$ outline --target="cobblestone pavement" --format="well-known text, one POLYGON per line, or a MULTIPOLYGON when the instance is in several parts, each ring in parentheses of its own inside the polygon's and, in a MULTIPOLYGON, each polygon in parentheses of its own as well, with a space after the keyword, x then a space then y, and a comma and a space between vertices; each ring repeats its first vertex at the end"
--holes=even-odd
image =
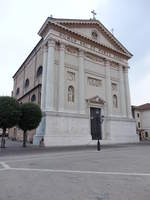
POLYGON ((150 161, 149 157, 150 145, 147 141, 147 143, 105 146, 100 152, 96 151, 95 147, 81 147, 76 151, 76 147, 72 148, 55 149, 49 148, 42 150, 29 145, 27 149, 22 149, 19 145, 9 146, 5 149, 1 151, 0 162, 0 200, 25 200, 29 199, 34 200, 44 200, 48 199, 53 200, 118 200, 128 200, 132 199, 141 200, 150 200, 150 161), (14 149, 13 154, 10 153, 11 149, 14 149), (21 153, 17 153, 20 148, 21 153))

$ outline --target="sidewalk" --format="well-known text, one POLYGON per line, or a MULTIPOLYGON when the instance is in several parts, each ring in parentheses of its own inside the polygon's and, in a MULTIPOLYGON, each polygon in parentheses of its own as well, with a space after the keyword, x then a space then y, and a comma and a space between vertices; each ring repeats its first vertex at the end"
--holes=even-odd
MULTIPOLYGON (((9 139, 6 139, 6 148, 0 148, 0 156, 17 155, 35 153, 35 154, 42 153, 58 152, 73 151, 85 151, 90 150, 97 151, 97 146, 95 145, 88 145, 72 146, 68 146, 50 147, 45 147, 35 146, 29 143, 27 143, 27 147, 25 148, 22 147, 22 142, 18 141, 13 141, 9 139)), ((143 141, 139 143, 114 144, 101 145, 101 151, 102 149, 111 148, 125 148, 137 145, 150 145, 150 141, 143 141)))

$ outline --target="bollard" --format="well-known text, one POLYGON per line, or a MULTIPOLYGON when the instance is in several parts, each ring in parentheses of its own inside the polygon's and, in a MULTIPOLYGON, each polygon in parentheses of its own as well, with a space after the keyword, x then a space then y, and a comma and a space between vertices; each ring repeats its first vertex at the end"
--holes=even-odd
POLYGON ((97 150, 100 151, 101 150, 100 143, 99 139, 98 138, 97 145, 97 150))

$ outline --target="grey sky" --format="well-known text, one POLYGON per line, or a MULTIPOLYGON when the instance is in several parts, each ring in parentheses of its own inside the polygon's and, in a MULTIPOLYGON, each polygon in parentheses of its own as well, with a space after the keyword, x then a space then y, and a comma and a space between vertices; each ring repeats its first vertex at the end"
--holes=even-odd
POLYGON ((90 11, 95 8, 97 14, 97 18, 110 30, 113 26, 114 30, 114 34, 117 38, 134 56, 130 61, 129 65, 131 66, 129 78, 130 78, 131 102, 136 105, 145 103, 146 102, 150 102, 150 94, 149 90, 150 80, 150 28, 149 24, 150 16, 149 7, 150 9, 150 0, 128 0, 124 1, 120 0, 63 0, 44 0, 40 1, 34 0, 0 0, 0 73, 0 95, 10 95, 13 87, 13 82, 12 77, 13 75, 23 62, 27 56, 39 40, 40 38, 37 33, 47 17, 51 14, 57 18, 88 18, 92 17, 90 11))

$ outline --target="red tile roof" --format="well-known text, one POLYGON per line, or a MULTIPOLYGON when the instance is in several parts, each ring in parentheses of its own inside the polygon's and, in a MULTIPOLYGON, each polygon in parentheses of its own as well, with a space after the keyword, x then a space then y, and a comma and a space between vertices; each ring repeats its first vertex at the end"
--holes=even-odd
POLYGON ((147 104, 143 104, 138 106, 133 106, 134 109, 141 110, 150 110, 150 103, 145 103, 147 104))

